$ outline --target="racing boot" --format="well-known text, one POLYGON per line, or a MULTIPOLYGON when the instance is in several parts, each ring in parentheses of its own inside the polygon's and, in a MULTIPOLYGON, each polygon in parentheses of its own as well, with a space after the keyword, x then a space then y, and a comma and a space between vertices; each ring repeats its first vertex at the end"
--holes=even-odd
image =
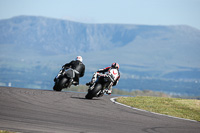
POLYGON ((85 86, 88 86, 93 85, 91 84, 93 83, 89 82, 85 84, 87 85, 85 86))
POLYGON ((73 81, 73 85, 78 86, 80 84, 76 81, 73 81))
POLYGON ((111 95, 112 91, 112 87, 110 90, 109 88, 106 92, 106 94, 111 95))

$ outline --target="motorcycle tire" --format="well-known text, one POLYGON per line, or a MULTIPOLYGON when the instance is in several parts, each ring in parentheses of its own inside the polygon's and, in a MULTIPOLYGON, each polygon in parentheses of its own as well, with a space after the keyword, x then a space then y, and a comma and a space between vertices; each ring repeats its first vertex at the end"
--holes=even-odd
POLYGON ((68 79, 66 78, 62 78, 57 84, 56 82, 53 88, 54 91, 61 91, 64 87, 65 89, 66 84, 68 79))
POLYGON ((96 84, 94 88, 93 89, 88 91, 87 95, 84 97, 87 99, 92 99, 93 97, 97 97, 97 93, 102 89, 102 85, 100 84, 96 84))

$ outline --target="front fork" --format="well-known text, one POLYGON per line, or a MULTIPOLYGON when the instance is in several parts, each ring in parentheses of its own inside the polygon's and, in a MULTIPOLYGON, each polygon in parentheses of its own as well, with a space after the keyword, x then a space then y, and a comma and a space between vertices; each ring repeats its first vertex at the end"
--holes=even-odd
POLYGON ((73 83, 74 80, 73 79, 69 79, 68 83, 69 81, 69 83, 67 87, 68 88, 70 88, 73 83))
POLYGON ((61 69, 56 77, 54 78, 54 82, 58 81, 57 80, 58 78, 59 80, 59 78, 62 74, 64 69, 61 69))
POLYGON ((63 69, 61 69, 56 77, 57 79, 61 76, 59 75, 62 75, 63 71, 63 69))

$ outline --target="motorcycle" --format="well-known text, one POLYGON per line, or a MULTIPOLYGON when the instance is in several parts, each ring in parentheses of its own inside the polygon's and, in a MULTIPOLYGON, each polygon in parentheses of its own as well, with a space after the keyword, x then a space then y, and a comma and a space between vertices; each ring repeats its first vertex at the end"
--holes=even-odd
POLYGON ((114 79, 112 75, 106 74, 107 75, 103 74, 103 75, 98 74, 97 79, 94 83, 95 84, 90 85, 88 91, 88 92, 85 96, 86 99, 92 99, 94 97, 101 97, 105 94, 103 93, 106 93, 108 89, 107 89, 111 82, 114 82, 114 79))
POLYGON ((54 80, 55 84, 54 83, 53 90, 56 91, 60 91, 64 88, 70 88, 73 83, 74 85, 74 83, 75 74, 79 74, 79 73, 78 71, 71 68, 62 68, 59 73, 55 78, 54 80))

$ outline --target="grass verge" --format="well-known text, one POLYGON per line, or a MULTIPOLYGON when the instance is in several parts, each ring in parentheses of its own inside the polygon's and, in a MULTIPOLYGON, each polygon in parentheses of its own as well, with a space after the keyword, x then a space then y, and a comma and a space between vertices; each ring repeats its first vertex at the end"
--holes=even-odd
POLYGON ((158 97, 140 96, 136 96, 138 97, 121 97, 117 98, 117 102, 119 102, 130 106, 133 107, 149 111, 167 115, 173 116, 181 118, 189 119, 193 120, 200 121, 200 100, 192 99, 186 99, 174 98, 158 97))
POLYGON ((16 133, 14 132, 2 130, 0 130, 0 133, 16 133))
MULTIPOLYGON (((113 88, 112 93, 112 94, 121 95, 136 96, 149 96, 164 97, 170 97, 166 94, 161 92, 159 92, 148 90, 134 90, 129 92, 129 91, 117 89, 118 88, 113 88)), ((84 92, 88 92, 88 88, 90 87, 84 85, 80 85, 78 86, 72 86, 69 88, 63 90, 68 91, 84 92)))

